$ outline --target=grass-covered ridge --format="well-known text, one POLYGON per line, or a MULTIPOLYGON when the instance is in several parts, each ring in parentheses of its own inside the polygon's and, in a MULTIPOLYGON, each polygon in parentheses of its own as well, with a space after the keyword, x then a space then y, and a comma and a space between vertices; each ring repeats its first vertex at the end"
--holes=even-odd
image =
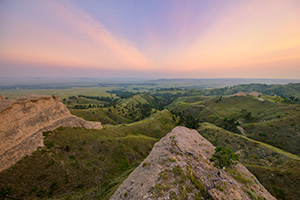
POLYGON ((261 142, 253 140, 239 134, 236 134, 228 131, 209 123, 201 123, 200 127, 198 130, 200 134, 210 141, 213 145, 218 146, 227 147, 233 150, 239 154, 241 158, 241 162, 253 173, 266 188, 270 192, 278 199, 296 199, 300 194, 300 160, 299 156, 295 155, 261 142))
MULTIPOLYGON (((127 96, 123 97, 122 95, 118 93, 121 97, 117 96, 118 97, 110 97, 88 96, 84 95, 72 96, 63 99, 63 103, 70 109, 71 113, 87 120, 94 121, 100 121, 104 124, 116 124, 129 123, 141 120, 149 116, 157 111, 162 111, 167 103, 163 97, 152 96, 148 94, 135 94, 131 92, 127 96)), ((126 92, 123 93, 127 94, 126 92)))
POLYGON ((279 84, 270 84, 272 85, 265 84, 253 83, 251 84, 242 84, 216 89, 206 90, 202 92, 202 95, 231 95, 241 91, 247 92, 249 93, 254 91, 269 95, 276 95, 281 96, 287 98, 293 96, 296 98, 300 98, 300 83, 279 84))
POLYGON ((106 199, 110 196, 117 187, 143 159, 147 156, 155 142, 176 126, 176 125, 167 109, 154 114, 150 117, 138 122, 124 125, 104 125, 102 130, 91 130, 80 128, 59 128, 54 131, 45 133, 45 147, 38 150, 31 155, 26 157, 10 168, 0 173, 0 192, 3 194, 7 193, 13 196, 26 199, 47 198, 56 198, 60 196, 64 199, 89 199, 93 198, 106 199))
POLYGON ((236 126, 241 126, 245 131, 242 133, 246 136, 256 140, 261 141, 295 154, 300 155, 300 149, 299 145, 300 139, 300 135, 299 131, 300 125, 299 121, 300 113, 300 106, 297 104, 288 104, 280 102, 276 102, 267 100, 269 96, 261 97, 265 100, 260 101, 259 98, 251 95, 245 96, 238 96, 216 97, 206 98, 199 96, 196 100, 196 97, 186 97, 180 98, 172 104, 168 106, 171 111, 177 115, 186 117, 191 116, 201 122, 209 122, 233 132, 242 134, 236 126))

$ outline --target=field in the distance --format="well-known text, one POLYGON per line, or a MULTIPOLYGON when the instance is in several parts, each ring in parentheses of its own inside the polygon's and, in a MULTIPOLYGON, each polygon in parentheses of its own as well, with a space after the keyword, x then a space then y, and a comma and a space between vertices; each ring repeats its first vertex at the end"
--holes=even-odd
POLYGON ((31 95, 32 94, 49 95, 53 95, 58 96, 62 99, 66 98, 70 96, 84 95, 95 96, 110 96, 112 95, 108 93, 105 91, 111 90, 116 88, 114 87, 71 87, 73 88, 61 89, 22 89, 4 90, 0 90, 0 94, 8 98, 14 98, 31 95))

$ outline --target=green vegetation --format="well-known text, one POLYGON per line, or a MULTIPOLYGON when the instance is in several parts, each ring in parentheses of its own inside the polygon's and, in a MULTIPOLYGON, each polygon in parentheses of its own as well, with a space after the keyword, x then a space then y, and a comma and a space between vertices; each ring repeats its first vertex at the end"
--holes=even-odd
POLYGON ((198 179, 194 176, 194 171, 191 166, 187 166, 186 171, 187 169, 187 176, 188 178, 194 186, 198 191, 199 196, 204 197, 206 199, 210 199, 210 197, 206 190, 205 185, 198 179))
POLYGON ((104 125, 103 129, 99 130, 90 130, 82 128, 59 128, 52 132, 45 133, 45 147, 24 158, 15 165, 7 170, 3 171, 0 175, 0 189, 1 193, 8 193, 13 196, 26 199, 41 198, 55 198, 60 196, 64 199, 91 199, 95 198, 102 199, 108 199, 118 186, 143 159, 147 156, 155 142, 171 130, 176 124, 172 119, 170 113, 166 110, 154 114, 150 117, 144 120, 126 125, 104 125))
MULTIPOLYGON (((103 130, 89 130, 81 128, 60 128, 54 131, 45 133, 45 146, 19 162, 14 166, 0 174, 0 195, 10 195, 25 199, 40 198, 83 199, 108 199, 118 186, 149 153, 154 143, 178 124, 197 129, 205 137, 216 146, 231 149, 240 156, 241 161, 277 199, 297 199, 300 195, 300 167, 300 122, 299 106, 300 92, 300 84, 272 85, 261 84, 233 85, 232 80, 167 80, 148 81, 141 83, 103 83, 75 84, 58 85, 22 86, 14 86, 10 88, 2 87, 1 94, 10 98, 34 94, 59 95, 64 103, 74 115, 93 121, 101 121, 104 126, 103 130), (250 95, 242 96, 228 96, 241 91, 248 92, 259 91, 258 97, 250 95), (214 89, 208 89, 224 86, 229 87, 214 89)), ((188 193, 194 190, 195 200, 206 194, 202 191, 201 183, 195 179, 192 168, 187 168, 187 174, 179 168, 174 168, 161 174, 161 178, 169 183, 171 175, 177 181, 180 195, 168 190, 169 186, 161 183, 154 188, 154 193, 159 196, 166 192, 170 192, 171 199, 181 199, 188 198, 188 193), (193 187, 189 187, 187 183, 192 183, 193 187)), ((260 199, 246 187, 251 184, 251 180, 247 180, 241 175, 226 168, 236 180, 245 184, 245 190, 250 198, 260 199)), ((221 167, 231 165, 221 162, 215 166, 221 167)), ((143 162, 143 167, 147 167, 151 164, 143 162)), ((176 163, 174 159, 170 158, 169 163, 176 163)), ((218 190, 225 190, 219 186, 218 190)), ((212 161, 218 161, 217 157, 212 161)))
POLYGON ((236 154, 232 152, 232 150, 226 147, 222 147, 218 146, 217 148, 216 146, 215 152, 210 159, 211 162, 214 162, 214 166, 220 169, 221 169, 225 168, 223 167, 230 168, 235 165, 236 165, 238 160, 239 160, 239 156, 236 154))
POLYGON ((112 95, 106 92, 106 91, 111 89, 111 87, 72 87, 71 85, 71 87, 63 89, 19 89, 3 90, 2 89, 0 94, 4 95, 4 96, 9 98, 13 98, 31 95, 31 94, 52 95, 56 95, 60 97, 62 99, 66 98, 70 96, 84 95, 93 96, 102 96, 107 97, 105 96, 110 96, 112 95))
POLYGON ((147 162, 143 162, 142 167, 144 167, 148 165, 148 163, 147 162))
POLYGON ((192 166, 187 166, 185 171, 178 166, 174 166, 171 170, 167 169, 160 173, 159 177, 158 182, 151 190, 154 198, 157 198, 169 195, 171 199, 179 199, 177 200, 186 199, 194 199, 199 200, 204 198, 207 199, 211 199, 207 192, 205 187, 198 177, 195 177, 195 173, 192 166), (170 188, 176 188, 175 192, 170 188))
MULTIPOLYGON (((209 123, 201 123, 198 132, 216 146, 227 147, 238 153, 241 161, 258 179, 270 193, 278 199, 296 199, 300 194, 300 184, 299 180, 300 174, 300 158, 295 155, 261 142, 251 139, 239 134, 233 133, 209 123)), ((244 180, 239 174, 235 174, 234 172, 229 170, 234 178, 240 182, 245 182, 247 185, 249 180, 244 180)))
MULTIPOLYGON (((300 109, 299 105, 268 101, 270 100, 259 101, 257 97, 250 95, 245 96, 223 97, 221 101, 215 102, 216 98, 203 98, 202 100, 194 102, 188 100, 188 97, 178 98, 179 99, 168 106, 169 110, 177 116, 178 121, 188 126, 182 119, 190 118, 189 123, 192 123, 194 128, 199 126, 199 122, 207 122, 212 123, 229 131, 241 134, 256 140, 261 141, 295 154, 300 155, 300 148, 298 144, 300 143, 300 134, 299 130, 300 126, 300 117, 299 113, 300 109), (239 125, 245 131, 240 131, 239 125), (186 101, 193 102, 191 103, 186 103, 186 101)), ((195 99, 195 97, 190 97, 190 99, 195 99)), ((198 99, 201 99, 200 95, 198 99)))
POLYGON ((76 115, 83 118, 87 120, 96 121, 100 121, 104 124, 115 124, 128 123, 141 120, 160 110, 163 110, 165 105, 167 105, 165 99, 159 96, 144 94, 136 94, 128 97, 121 96, 122 98, 90 96, 79 95, 77 96, 71 96, 67 98, 63 99, 63 103, 65 103, 70 110, 72 114, 76 115))
POLYGON ((277 85, 257 84, 251 83, 253 84, 245 84, 237 85, 230 87, 226 87, 222 88, 203 91, 204 92, 200 95, 231 95, 236 93, 242 91, 249 93, 254 91, 265 94, 270 95, 277 95, 286 98, 285 102, 289 102, 290 103, 294 102, 299 103, 300 95, 300 83, 292 83, 283 85, 275 84, 277 85))
MULTIPOLYGON (((295 110, 288 110, 284 113, 288 113, 288 116, 270 120, 258 123, 251 123, 243 125, 243 129, 244 128, 248 137, 257 140, 262 141, 271 145, 278 147, 287 151, 295 154, 300 155, 300 137, 299 133, 300 127, 300 114, 297 107, 295 110), (293 112, 295 111, 299 113, 299 114, 293 112)), ((280 116, 284 115, 282 111, 280 116)))

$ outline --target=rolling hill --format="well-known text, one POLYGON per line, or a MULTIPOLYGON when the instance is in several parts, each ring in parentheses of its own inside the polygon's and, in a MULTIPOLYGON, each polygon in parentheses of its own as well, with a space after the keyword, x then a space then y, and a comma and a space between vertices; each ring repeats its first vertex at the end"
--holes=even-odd
POLYGON ((4 194, 24 199, 55 198, 62 196, 62 198, 81 199, 87 199, 94 198, 107 199, 116 188, 142 160, 147 156, 155 142, 171 130, 176 124, 167 110, 163 110, 141 121, 129 124, 113 126, 104 124, 103 129, 99 130, 79 128, 59 128, 54 131, 45 132, 45 146, 34 152, 31 156, 27 156, 12 167, 0 173, 0 195, 4 194))

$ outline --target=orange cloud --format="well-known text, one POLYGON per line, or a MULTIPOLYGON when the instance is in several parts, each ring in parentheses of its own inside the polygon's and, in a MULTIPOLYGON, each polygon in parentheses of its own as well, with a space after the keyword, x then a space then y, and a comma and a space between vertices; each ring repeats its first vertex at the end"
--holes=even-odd
MULTIPOLYGON (((128 41, 120 32, 111 32, 100 22, 95 20, 88 14, 74 5, 71 1, 43 1, 33 0, 29 2, 39 9, 31 9, 34 14, 27 12, 24 18, 12 15, 10 22, 0 31, 0 62, 6 62, 71 67, 116 70, 140 71, 159 74, 178 74, 178 76, 203 77, 244 77, 244 73, 249 75, 261 69, 266 77, 270 74, 267 69, 274 68, 273 76, 290 73, 290 77, 300 77, 299 69, 300 59, 300 14, 298 1, 289 0, 281 1, 231 1, 219 5, 209 4, 212 10, 204 11, 196 20, 193 13, 198 11, 193 2, 187 5, 179 1, 172 4, 153 21, 139 21, 139 23, 146 22, 145 30, 139 32, 141 36, 136 40, 128 41), (138 48, 131 42, 138 42, 138 48), (288 66, 291 72, 285 72, 288 66), (44 19, 39 20, 36 16, 40 16, 44 19)), ((151 15, 150 17, 142 20, 152 20, 151 15)))
POLYGON ((35 2, 41 6, 45 7, 46 13, 53 21, 50 23, 55 24, 56 19, 61 25, 58 27, 41 24, 37 21, 33 22, 26 21, 26 19, 18 19, 14 20, 17 31, 14 36, 7 40, 1 41, 0 54, 1 61, 13 61, 13 62, 42 64, 68 66, 88 67, 99 68, 108 66, 112 69, 131 68, 136 69, 149 66, 149 60, 127 41, 121 38, 118 38, 103 27, 103 25, 93 19, 88 15, 67 1, 62 2, 48 1, 43 2, 37 1, 35 2))
POLYGON ((275 60, 295 60, 299 59, 300 51, 294 51, 295 48, 300 49, 300 27, 299 14, 297 7, 293 9, 293 4, 285 1, 263 3, 259 1, 252 1, 250 2, 245 2, 237 7, 235 11, 226 16, 213 26, 192 45, 187 48, 174 57, 175 59, 168 64, 171 66, 176 66, 182 70, 187 70, 208 69, 212 68, 216 70, 232 67, 237 67, 249 65, 256 63, 262 63, 271 62, 275 60), (282 54, 278 58, 278 51, 282 54))

